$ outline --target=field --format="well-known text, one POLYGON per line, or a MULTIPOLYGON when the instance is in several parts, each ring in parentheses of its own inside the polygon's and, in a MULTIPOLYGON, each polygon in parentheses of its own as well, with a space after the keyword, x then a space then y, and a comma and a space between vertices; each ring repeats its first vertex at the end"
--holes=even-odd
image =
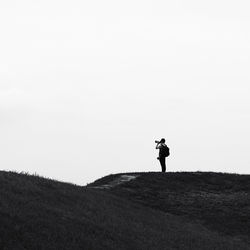
POLYGON ((250 249, 250 176, 210 173, 134 173, 136 178, 122 183, 116 182, 123 174, 107 176, 89 185, 83 187, 40 177, 10 172, 0 172, 0 249, 12 250, 73 249, 95 250, 104 249, 111 250, 128 249, 132 250, 197 249, 223 249, 227 250, 250 249), (112 186, 104 186, 110 183, 116 183, 112 186))

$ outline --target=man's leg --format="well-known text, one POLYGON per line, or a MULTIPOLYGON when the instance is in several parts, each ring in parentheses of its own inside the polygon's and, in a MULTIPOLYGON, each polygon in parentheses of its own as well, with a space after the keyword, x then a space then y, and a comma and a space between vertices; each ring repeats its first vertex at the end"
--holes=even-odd
POLYGON ((159 161, 160 159, 160 163, 162 168, 162 172, 166 172, 166 160, 165 162, 166 158, 164 157, 160 157, 159 161))

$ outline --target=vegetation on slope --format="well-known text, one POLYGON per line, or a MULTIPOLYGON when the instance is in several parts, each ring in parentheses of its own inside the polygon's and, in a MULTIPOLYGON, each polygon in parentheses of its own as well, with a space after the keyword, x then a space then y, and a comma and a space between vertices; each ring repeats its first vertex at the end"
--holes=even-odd
MULTIPOLYGON (((201 223, 211 230, 231 236, 236 236, 246 241, 250 242, 250 175, 241 175, 231 174, 195 172, 197 173, 180 173, 143 173, 134 181, 128 182, 112 188, 108 191, 119 196, 130 200, 138 202, 148 207, 165 212, 180 216, 187 219, 201 223)), ((110 175, 95 182, 89 186, 101 185, 106 182, 110 182, 120 175, 110 175)))
POLYGON ((59 182, 35 176, 5 172, 0 172, 0 250, 42 250, 63 249, 99 250, 126 249, 133 250, 155 249, 159 250, 170 249, 221 249, 250 249, 248 245, 239 240, 219 235, 198 224, 183 222, 181 218, 148 207, 111 194, 106 191, 78 186, 59 182))

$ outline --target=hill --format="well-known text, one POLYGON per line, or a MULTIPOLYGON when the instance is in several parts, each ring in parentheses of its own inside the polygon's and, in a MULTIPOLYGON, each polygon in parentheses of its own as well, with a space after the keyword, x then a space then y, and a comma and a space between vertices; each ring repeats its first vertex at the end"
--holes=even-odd
MULTIPOLYGON (((194 221, 203 225, 210 230, 218 232, 223 235, 234 236, 249 242, 250 238, 250 175, 225 174, 223 173, 200 172, 190 173, 191 172, 169 173, 157 173, 133 173, 129 175, 136 175, 136 181, 125 182, 118 185, 111 186, 107 191, 120 197, 136 202, 163 212, 170 213, 181 217, 185 220, 194 221)), ((111 183, 120 178, 121 174, 107 176, 100 179, 89 185, 91 187, 102 186, 106 183, 111 183)))
POLYGON ((85 187, 60 182, 35 176, 10 172, 0 172, 0 249, 12 250, 33 249, 31 250, 74 249, 96 250, 101 249, 137 249, 202 249, 250 249, 247 225, 249 225, 249 191, 249 176, 226 175, 221 179, 217 178, 217 174, 210 173, 198 174, 175 173, 170 174, 150 173, 137 173, 135 178, 129 178, 121 180, 121 175, 114 175, 103 178, 85 187), (194 203, 198 203, 205 208, 213 198, 206 199, 201 195, 194 196, 190 195, 186 197, 188 202, 174 202, 185 196, 189 191, 193 194, 206 188, 208 193, 224 192, 226 198, 230 177, 235 185, 230 190, 240 194, 239 198, 222 199, 223 214, 232 211, 238 215, 239 210, 243 211, 241 215, 246 221, 239 221, 235 229, 230 232, 208 223, 208 218, 203 214, 197 215, 203 208, 197 209, 194 203), (209 187, 201 182, 209 174, 216 177, 209 187), (243 210, 239 209, 235 211, 236 206, 232 205, 231 200, 237 201, 243 210), (217 183, 225 177, 225 182, 217 183), (244 225, 243 229, 239 230, 239 225, 244 225), (193 211, 194 206, 197 210, 193 211))

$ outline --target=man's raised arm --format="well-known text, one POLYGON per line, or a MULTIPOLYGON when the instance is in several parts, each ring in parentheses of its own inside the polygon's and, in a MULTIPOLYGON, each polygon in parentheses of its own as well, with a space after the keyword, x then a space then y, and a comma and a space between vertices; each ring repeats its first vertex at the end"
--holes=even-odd
POLYGON ((159 142, 158 144, 157 142, 156 149, 160 149, 161 147, 161 143, 159 142))

